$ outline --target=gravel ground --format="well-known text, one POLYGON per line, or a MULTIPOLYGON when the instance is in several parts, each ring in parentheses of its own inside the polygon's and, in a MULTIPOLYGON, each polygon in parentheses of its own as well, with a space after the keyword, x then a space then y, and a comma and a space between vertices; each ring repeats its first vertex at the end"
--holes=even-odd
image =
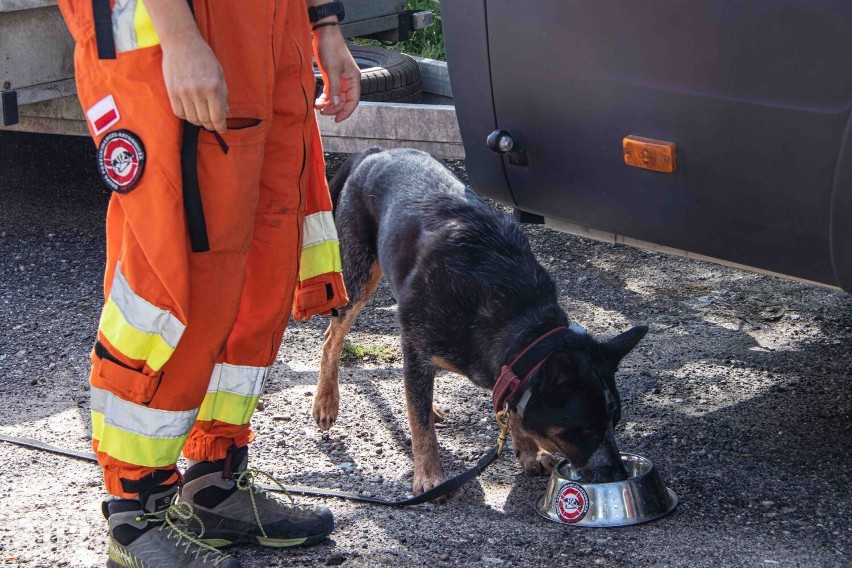
MULTIPOLYGON (((545 488, 545 478, 526 477, 509 453, 444 505, 422 505, 400 510, 325 499, 335 513, 338 527, 330 539, 312 548, 277 552, 245 547, 233 550, 246 567, 339 565, 350 566, 848 566, 852 534, 850 488, 852 297, 841 292, 565 235, 543 227, 527 227, 534 251, 558 282, 561 303, 572 318, 603 338, 643 322, 652 332, 624 362, 619 377, 624 416, 617 432, 620 448, 653 458, 681 502, 672 515, 648 524, 614 530, 566 527, 540 519, 532 507, 545 488)), ((102 222, 108 196, 94 170, 94 148, 84 139, 0 133, 0 398, 0 433, 32 437, 79 450, 88 450, 87 367, 99 315, 104 249, 102 222)), ((310 411, 325 320, 290 326, 254 423, 259 436, 253 448, 253 462, 287 482, 402 497, 410 490, 412 464, 403 396, 394 302, 384 284, 349 336, 354 343, 380 355, 354 362, 341 371, 342 409, 336 426, 324 437, 311 422, 310 411)), ((104 566, 107 534, 98 508, 102 496, 99 471, 94 465, 3 444, 0 465, 0 562, 12 566, 104 566)), ((435 398, 451 415, 438 432, 444 466, 451 475, 471 465, 494 441, 489 394, 453 374, 441 374, 435 398)), ((450 164, 463 179, 463 164, 450 164)), ((341 156, 330 156, 331 172, 341 156)))

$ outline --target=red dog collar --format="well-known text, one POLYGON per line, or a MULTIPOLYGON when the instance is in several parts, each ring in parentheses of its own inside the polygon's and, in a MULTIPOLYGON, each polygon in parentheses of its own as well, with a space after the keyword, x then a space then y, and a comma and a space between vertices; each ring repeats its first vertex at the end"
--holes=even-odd
POLYGON ((514 409, 518 406, 517 401, 520 395, 529 385, 530 379, 540 367, 562 342, 569 335, 573 332, 577 333, 584 328, 576 324, 572 324, 570 330, 562 325, 544 334, 529 345, 508 365, 504 365, 492 391, 492 398, 495 412, 499 412, 507 408, 514 409))

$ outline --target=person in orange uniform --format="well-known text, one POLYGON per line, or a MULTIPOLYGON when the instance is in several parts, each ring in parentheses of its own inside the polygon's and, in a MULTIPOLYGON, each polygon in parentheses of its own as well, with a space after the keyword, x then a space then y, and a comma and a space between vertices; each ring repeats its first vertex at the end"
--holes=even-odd
POLYGON ((76 44, 75 60, 78 95, 96 145, 99 173, 112 194, 107 217, 106 299, 92 356, 91 395, 93 442, 111 498, 102 505, 110 529, 109 566, 240 566, 216 548, 240 542, 279 547, 311 544, 325 538, 334 528, 329 510, 295 505, 266 496, 252 481, 258 472, 247 467, 248 445, 254 436, 248 424, 279 348, 290 314, 299 320, 328 313, 347 302, 314 108, 340 122, 351 115, 359 101, 360 71, 346 48, 338 23, 344 15, 342 3, 325 0, 59 0, 59 4, 76 44), (325 81, 324 92, 314 101, 313 54, 325 81), (190 465, 182 476, 175 464, 182 451, 190 465))

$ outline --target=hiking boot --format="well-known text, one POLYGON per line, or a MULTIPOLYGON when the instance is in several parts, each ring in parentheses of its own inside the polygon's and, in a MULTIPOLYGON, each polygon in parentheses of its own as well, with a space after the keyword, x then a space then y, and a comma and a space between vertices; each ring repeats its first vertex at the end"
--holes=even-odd
POLYGON ((330 509, 296 504, 292 498, 271 475, 252 469, 247 469, 248 447, 230 450, 226 459, 210 462, 200 462, 189 468, 184 475, 180 499, 191 504, 198 518, 203 522, 204 534, 198 537, 211 546, 222 547, 240 543, 256 543, 270 547, 307 546, 321 541, 331 533, 334 527, 333 517, 330 509), (266 477, 279 486, 286 496, 286 501, 275 498, 264 489, 256 485, 257 477, 266 477))
POLYGON ((237 560, 198 540, 198 536, 187 528, 186 522, 194 516, 188 504, 174 501, 178 486, 165 486, 161 486, 141 495, 139 499, 114 499, 104 502, 102 508, 109 525, 108 568, 161 568, 165 567, 210 568, 240 568, 237 560))

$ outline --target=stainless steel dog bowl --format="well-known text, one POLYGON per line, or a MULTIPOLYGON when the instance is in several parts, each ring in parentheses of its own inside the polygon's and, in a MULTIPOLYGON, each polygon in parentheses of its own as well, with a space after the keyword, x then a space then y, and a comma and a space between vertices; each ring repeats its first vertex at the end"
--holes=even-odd
POLYGON ((546 492, 536 503, 536 511, 546 518, 560 523, 588 527, 613 527, 637 524, 660 518, 673 510, 678 502, 676 494, 665 486, 658 471, 650 460, 639 455, 622 453, 621 458, 628 474, 628 479, 624 481, 595 484, 579 482, 580 476, 574 467, 564 459, 555 466, 550 478, 546 492))

